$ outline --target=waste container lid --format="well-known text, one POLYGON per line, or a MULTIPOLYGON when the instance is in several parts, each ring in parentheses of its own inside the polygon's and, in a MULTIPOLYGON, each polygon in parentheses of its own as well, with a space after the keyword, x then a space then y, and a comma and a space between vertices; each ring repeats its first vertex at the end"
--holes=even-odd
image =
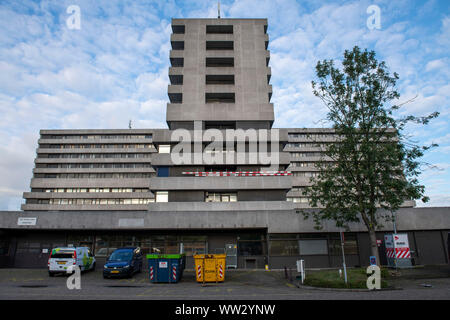
POLYGON ((226 256, 226 254, 199 254, 197 255, 193 255, 194 259, 210 259, 225 258, 226 256))
POLYGON ((186 255, 184 254, 147 254, 146 258, 149 259, 177 259, 181 258, 186 255))

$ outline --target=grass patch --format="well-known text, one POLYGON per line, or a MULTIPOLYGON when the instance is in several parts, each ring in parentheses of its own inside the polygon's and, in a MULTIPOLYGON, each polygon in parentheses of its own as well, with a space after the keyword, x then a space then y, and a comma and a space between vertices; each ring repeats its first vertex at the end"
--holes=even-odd
MULTIPOLYGON (((360 289, 367 289, 367 276, 365 268, 347 268, 347 284, 345 283, 343 269, 342 272, 342 279, 339 275, 339 270, 328 270, 310 271, 306 273, 306 278, 303 284, 308 286, 328 288, 337 288, 360 289)), ((385 268, 381 268, 381 288, 388 288, 390 283, 386 280, 390 278, 389 271, 385 268)))

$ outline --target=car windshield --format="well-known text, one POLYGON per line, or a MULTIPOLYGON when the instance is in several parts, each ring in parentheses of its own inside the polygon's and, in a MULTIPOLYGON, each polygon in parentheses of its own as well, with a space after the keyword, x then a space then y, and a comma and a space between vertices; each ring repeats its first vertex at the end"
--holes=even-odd
POLYGON ((116 251, 112 253, 109 259, 109 261, 127 261, 131 260, 133 253, 129 251, 116 251))

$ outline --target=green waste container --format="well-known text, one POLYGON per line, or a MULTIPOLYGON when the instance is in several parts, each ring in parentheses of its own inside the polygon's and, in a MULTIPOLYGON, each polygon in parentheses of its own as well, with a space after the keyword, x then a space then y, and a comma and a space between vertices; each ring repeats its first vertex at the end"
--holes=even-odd
POLYGON ((186 259, 185 254, 148 254, 147 256, 149 272, 149 278, 150 282, 157 283, 175 283, 179 281, 182 277, 183 271, 185 267, 186 263, 186 259))

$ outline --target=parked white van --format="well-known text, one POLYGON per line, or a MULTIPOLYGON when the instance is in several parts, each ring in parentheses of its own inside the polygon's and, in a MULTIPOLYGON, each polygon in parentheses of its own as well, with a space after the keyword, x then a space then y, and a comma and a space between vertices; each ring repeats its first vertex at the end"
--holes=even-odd
POLYGON ((50 254, 48 262, 48 268, 49 276, 59 273, 67 273, 67 270, 70 266, 77 265, 79 266, 81 271, 95 270, 96 261, 94 256, 92 254, 90 248, 86 247, 60 247, 52 249, 50 254))

